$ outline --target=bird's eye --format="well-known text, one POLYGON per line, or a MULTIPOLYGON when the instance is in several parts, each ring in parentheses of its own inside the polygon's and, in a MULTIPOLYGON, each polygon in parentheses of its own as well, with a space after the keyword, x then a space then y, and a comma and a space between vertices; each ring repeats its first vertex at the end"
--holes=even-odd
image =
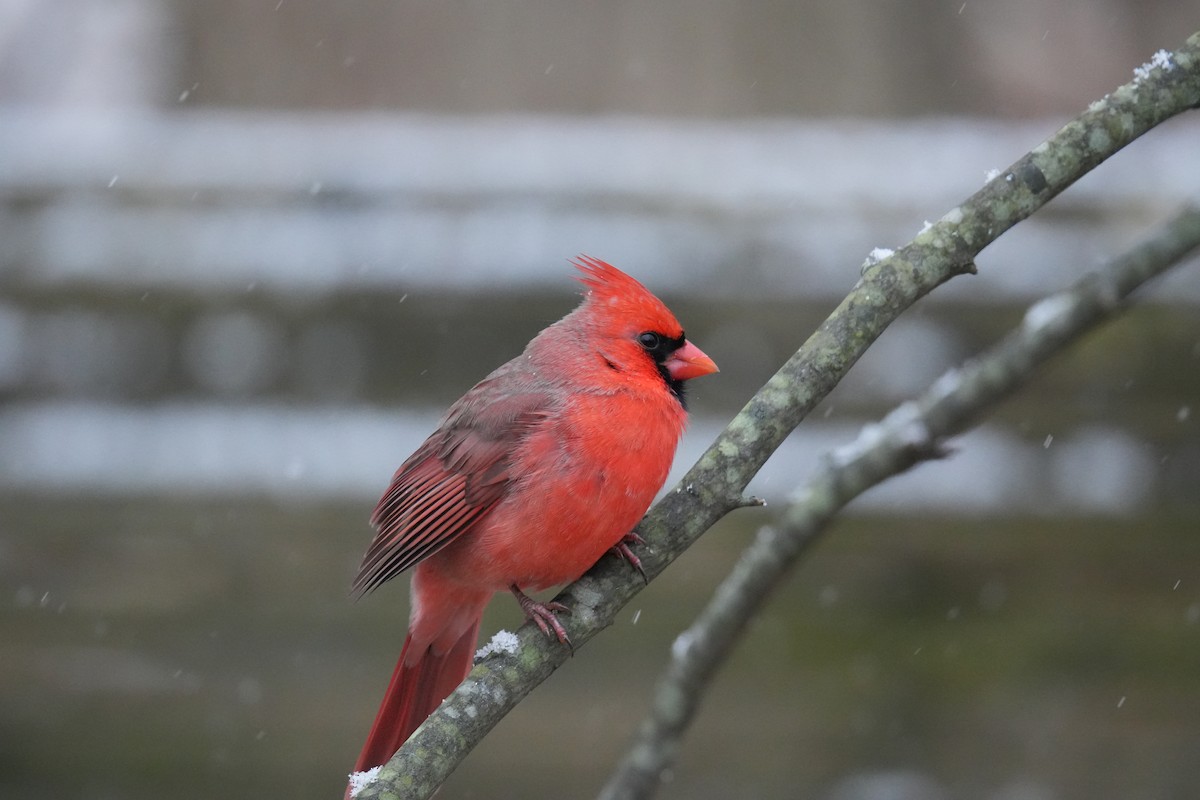
POLYGON ((646 349, 652 351, 659 347, 661 343, 661 338, 657 333, 651 332, 643 332, 638 337, 638 342, 646 349))

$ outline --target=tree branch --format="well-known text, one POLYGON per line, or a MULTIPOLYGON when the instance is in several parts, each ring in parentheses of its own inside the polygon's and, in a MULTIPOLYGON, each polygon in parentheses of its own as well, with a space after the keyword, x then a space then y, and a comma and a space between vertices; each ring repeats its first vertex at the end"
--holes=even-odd
MULTIPOLYGON (((981 249, 1134 139, 1172 116, 1200 105, 1200 34, 1195 34, 1162 66, 1155 67, 1098 102, 893 255, 870 267, 829 318, 755 395, 675 488, 656 504, 637 529, 650 545, 638 554, 651 580, 723 515, 737 506, 747 484, 777 447, 898 315, 950 277, 974 271, 974 258, 981 249)), ((394 795, 421 799, 430 796, 465 756, 504 715, 568 658, 571 653, 528 624, 519 629, 517 653, 491 656, 475 666, 470 675, 382 769, 377 780, 357 794, 364 800, 394 795)), ((645 584, 616 559, 605 559, 559 596, 574 612, 563 619, 576 650, 614 621, 615 615, 645 584)))
POLYGON ((862 492, 928 458, 940 456, 942 438, 966 429, 971 421, 1029 379, 1040 364, 1121 309, 1121 301, 1136 288, 1177 263, 1200 245, 1200 204, 1193 204, 1145 241, 1069 289, 1044 298, 1029 309, 1022 325, 978 358, 940 378, 920 399, 902 404, 879 423, 866 426, 855 441, 826 457, 809 483, 788 507, 777 525, 763 527, 690 628, 679 636, 655 692, 650 711, 637 730, 635 741, 600 796, 601 800, 635 800, 651 796, 679 753, 681 741, 717 668, 726 660, 747 625, 839 509, 862 492))

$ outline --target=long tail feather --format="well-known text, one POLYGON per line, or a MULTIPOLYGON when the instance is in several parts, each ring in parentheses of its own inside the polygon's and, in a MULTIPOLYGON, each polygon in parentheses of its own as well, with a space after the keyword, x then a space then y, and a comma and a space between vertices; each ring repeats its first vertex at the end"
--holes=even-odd
POLYGON ((354 768, 354 772, 361 772, 386 763, 409 737, 466 676, 471 669, 480 621, 478 617, 451 649, 441 656, 427 651, 411 666, 406 666, 412 635, 406 638, 400 657, 373 725, 354 768))

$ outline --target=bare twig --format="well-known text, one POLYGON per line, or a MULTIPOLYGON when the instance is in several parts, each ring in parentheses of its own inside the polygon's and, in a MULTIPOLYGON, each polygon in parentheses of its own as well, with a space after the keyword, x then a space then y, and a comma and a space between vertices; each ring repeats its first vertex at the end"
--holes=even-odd
MULTIPOLYGON (((734 506, 749 482, 782 441, 839 380, 890 323, 917 300, 953 276, 973 271, 976 253, 1134 139, 1171 117, 1200 104, 1200 34, 1195 34, 1166 62, 1102 99, 896 253, 866 270, 858 284, 824 323, 747 404, 674 490, 655 506, 637 529, 651 545, 641 556, 647 578, 652 579, 734 506)), ((358 795, 365 800, 392 795, 428 798, 497 721, 570 656, 566 649, 546 640, 531 624, 518 630, 519 648, 512 656, 497 655, 483 661, 380 772, 379 778, 358 795)), ((558 597, 574 611, 564 621, 576 651, 614 619, 616 614, 644 585, 643 580, 614 559, 605 559, 558 597)))

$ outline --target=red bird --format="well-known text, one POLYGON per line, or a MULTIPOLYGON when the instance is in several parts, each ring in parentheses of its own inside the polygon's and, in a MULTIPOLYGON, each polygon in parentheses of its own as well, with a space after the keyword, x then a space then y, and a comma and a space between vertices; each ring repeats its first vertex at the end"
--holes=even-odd
POLYGON ((553 612, 567 610, 558 603, 539 604, 525 593, 574 581, 609 550, 637 561, 627 546, 640 540, 632 532, 666 478, 686 422, 683 381, 717 371, 716 364, 691 342, 667 307, 640 283, 607 263, 583 255, 575 262, 586 290, 581 306, 537 335, 518 357, 498 368, 453 404, 434 433, 398 469, 372 516, 375 533, 352 587, 360 596, 412 566, 410 625, 397 666, 355 769, 357 773, 384 763, 470 671, 483 609, 496 591, 512 591, 527 617, 566 644, 566 633, 553 612))

